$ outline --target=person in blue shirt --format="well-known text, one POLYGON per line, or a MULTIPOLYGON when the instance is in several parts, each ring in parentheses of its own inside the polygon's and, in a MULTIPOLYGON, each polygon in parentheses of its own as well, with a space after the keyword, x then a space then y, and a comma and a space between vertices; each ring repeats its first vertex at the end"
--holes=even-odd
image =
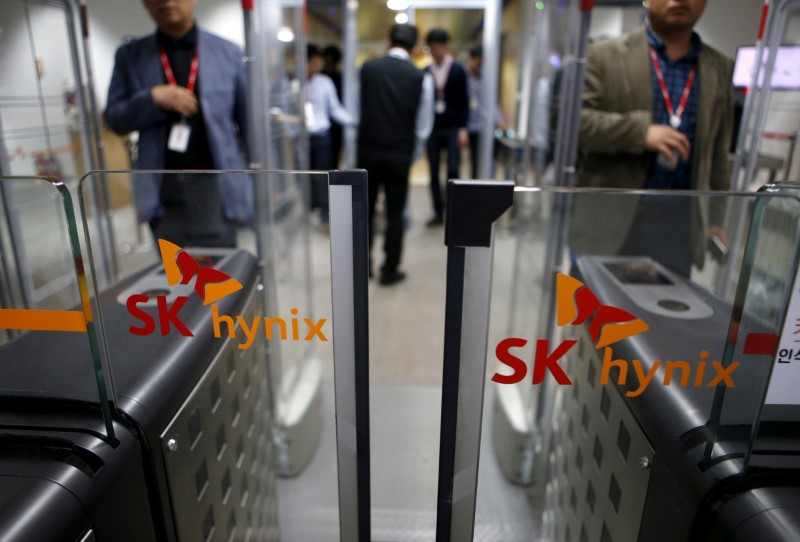
MULTIPOLYGON (((483 99, 481 91, 482 83, 481 73, 482 67, 482 59, 483 49, 479 43, 470 48, 468 55, 467 67, 469 106, 468 129, 472 179, 478 179, 479 137, 485 122, 491 122, 493 126, 505 130, 505 124, 499 104, 495 104, 494 107, 488 108, 483 99)), ((491 164, 490 171, 494 172, 494 163, 491 164)))

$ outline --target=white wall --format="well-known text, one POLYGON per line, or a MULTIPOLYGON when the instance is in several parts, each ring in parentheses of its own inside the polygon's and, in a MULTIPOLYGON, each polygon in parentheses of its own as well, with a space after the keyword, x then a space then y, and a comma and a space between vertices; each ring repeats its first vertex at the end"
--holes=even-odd
MULTIPOLYGON (((127 36, 137 37, 154 32, 155 26, 140 0, 87 0, 89 19, 92 56, 95 72, 95 86, 100 107, 105 108, 107 90, 113 68, 115 50, 127 36)), ((244 35, 243 16, 240 0, 198 0, 195 12, 195 17, 200 27, 240 45, 244 46, 244 35)))
POLYGON ((709 0, 705 12, 695 28, 705 42, 730 57, 735 57, 737 46, 742 45, 755 44, 762 12, 763 0, 709 0))
POLYGON ((0 125, 4 133, 0 141, 9 155, 10 175, 36 175, 34 153, 50 148, 57 149, 65 178, 72 181, 77 175, 73 154, 69 149, 72 144, 69 128, 73 120, 63 98, 63 93, 74 85, 66 19, 62 8, 46 5, 30 5, 28 13, 32 31, 29 35, 24 6, 21 2, 0 1, 0 95, 4 98, 14 97, 20 100, 18 107, 10 100, 4 100, 0 108, 0 125), (39 89, 48 104, 42 109, 38 108, 39 89), (44 130, 46 117, 48 129, 44 130))
POLYGON ((592 12, 589 36, 593 40, 618 36, 623 33, 623 10, 619 8, 596 7, 592 12))
POLYGON ((598 6, 592 11, 592 15, 589 35, 590 39, 596 40, 605 37, 614 37, 633 30, 642 25, 644 9, 640 6, 623 8, 615 7, 606 7, 598 6))

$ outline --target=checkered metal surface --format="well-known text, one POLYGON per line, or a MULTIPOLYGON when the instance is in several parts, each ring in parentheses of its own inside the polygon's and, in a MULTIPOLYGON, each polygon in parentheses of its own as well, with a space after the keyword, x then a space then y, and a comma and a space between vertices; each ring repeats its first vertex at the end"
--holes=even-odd
MULTIPOLYGON (((274 461, 265 350, 256 344, 250 349, 240 350, 228 340, 162 435, 161 442, 164 452, 173 512, 179 540, 184 542, 239 541, 279 541, 278 515, 274 461)), ((250 322, 260 310, 260 298, 254 290, 246 305, 245 320, 250 322)))
POLYGON ((561 386, 556 395, 555 416, 552 443, 549 454, 547 481, 545 488, 545 505, 542 520, 543 540, 577 542, 637 542, 654 454, 653 449, 614 385, 600 385, 602 361, 585 329, 577 326, 569 329, 565 337, 579 340, 561 364, 573 381, 573 387, 561 386))

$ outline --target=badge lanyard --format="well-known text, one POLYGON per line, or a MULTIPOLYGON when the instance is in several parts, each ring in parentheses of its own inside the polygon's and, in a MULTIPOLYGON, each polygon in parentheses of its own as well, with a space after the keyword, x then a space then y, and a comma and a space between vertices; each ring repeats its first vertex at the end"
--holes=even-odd
MULTIPOLYGON (((177 86, 177 83, 167 55, 162 46, 160 49, 160 59, 168 84, 172 86, 177 86)), ((194 93, 196 83, 199 61, 196 49, 191 62, 190 71, 186 88, 190 93, 194 93)))
POLYGON ((434 79, 436 90, 436 113, 443 113, 446 107, 444 99, 445 89, 449 76, 453 61, 448 59, 444 63, 442 67, 442 72, 436 71, 431 66, 431 73, 434 79), (438 73, 442 76, 437 77, 438 73), (441 79, 441 84, 439 80, 439 79, 441 79))
POLYGON ((690 92, 692 88, 697 69, 697 62, 693 64, 682 93, 680 101, 677 110, 674 110, 672 102, 666 85, 664 76, 657 56, 652 46, 649 46, 649 50, 666 108, 670 118, 669 123, 671 127, 677 130, 680 126, 682 121, 682 116, 686 106, 690 92))
MULTIPOLYGON (((188 148, 191 130, 186 118, 182 116, 181 121, 173 125, 168 136, 167 146, 168 150, 175 152, 182 153, 186 152, 188 148)), ((167 55, 163 48, 160 48, 160 58, 167 81, 170 86, 178 86, 167 55)), ((194 93, 197 78, 198 66, 198 56, 196 48, 192 61, 186 88, 190 93, 194 93)))

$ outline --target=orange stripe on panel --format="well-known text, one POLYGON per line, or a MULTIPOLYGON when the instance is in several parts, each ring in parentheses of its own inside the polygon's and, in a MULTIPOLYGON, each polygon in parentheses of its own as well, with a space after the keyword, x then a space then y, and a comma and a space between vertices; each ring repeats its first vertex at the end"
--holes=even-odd
POLYGON ((0 329, 76 332, 86 332, 87 328, 84 313, 79 311, 37 310, 11 309, 0 309, 0 329))

